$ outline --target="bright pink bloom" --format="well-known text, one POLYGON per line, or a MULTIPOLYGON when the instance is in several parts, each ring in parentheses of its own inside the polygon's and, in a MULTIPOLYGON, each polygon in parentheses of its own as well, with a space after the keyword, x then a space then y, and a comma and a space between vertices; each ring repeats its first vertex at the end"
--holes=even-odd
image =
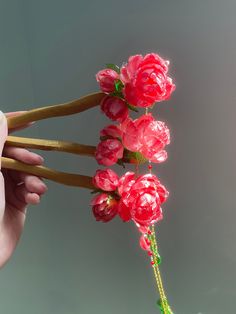
POLYGON ((148 226, 141 226, 138 228, 141 233, 143 234, 147 234, 149 231, 150 233, 149 228, 148 226))
POLYGON ((119 177, 118 176, 113 170, 109 169, 104 169, 106 170, 97 170, 95 175, 93 178, 93 183, 96 187, 105 191, 115 191, 118 186, 119 181, 119 177))
POLYGON ((121 122, 127 118, 128 114, 128 108, 124 100, 120 98, 108 95, 103 98, 100 105, 101 105, 101 110, 105 113, 107 117, 114 121, 116 121, 121 122))
POLYGON ((118 209, 118 202, 113 198, 107 194, 106 193, 102 193, 97 196, 94 197, 91 203, 92 207, 93 213, 97 221, 107 222, 114 218, 116 216, 118 209))
POLYGON ((131 215, 129 207, 126 206, 122 200, 122 198, 119 202, 118 207, 118 213, 121 219, 125 222, 129 221, 132 218, 131 215))
MULTIPOLYGON (((150 174, 146 174, 138 177, 135 182, 128 191, 127 193, 123 193, 120 203, 122 202, 129 210, 131 218, 140 226, 148 226, 153 223, 162 219, 162 211, 160 206, 161 204, 160 198, 158 192, 158 186, 160 183, 158 179, 154 175, 150 174)), ((120 204, 119 206, 119 215, 120 213, 120 204)))
POLYGON ((120 128, 118 127, 120 126, 114 125, 108 125, 107 127, 103 128, 100 132, 100 137, 116 138, 121 139, 122 135, 122 132, 120 128))
POLYGON ((169 195, 169 193, 165 187, 165 186, 160 183, 159 184, 157 187, 157 192, 158 192, 161 204, 165 202, 169 195))
POLYGON ((165 99, 163 100, 168 100, 170 97, 172 93, 175 89, 175 85, 173 83, 171 78, 169 77, 167 77, 166 86, 166 92, 165 99))
POLYGON ((115 89, 115 82, 118 78, 119 80, 119 74, 115 71, 111 69, 103 69, 96 74, 96 79, 100 86, 100 88, 103 92, 108 93, 113 92, 115 89))
POLYGON ((132 105, 140 107, 148 107, 152 106, 155 102, 159 102, 168 99, 175 88, 175 86, 172 82, 171 78, 167 76, 169 61, 162 59, 158 54, 151 53, 144 56, 140 55, 135 55, 130 57, 127 64, 122 67, 121 70, 120 78, 124 84, 123 92, 126 100, 132 105))
POLYGON ((119 181, 118 192, 121 197, 122 197, 123 194, 129 192, 130 189, 135 182, 135 173, 133 172, 127 172, 122 176, 120 177, 119 181))
POLYGON ((148 238, 143 235, 140 237, 140 241, 139 244, 140 242, 140 247, 144 250, 149 251, 150 249, 150 242, 148 238))
POLYGON ((128 150, 133 151, 140 151, 144 143, 143 142, 143 134, 148 125, 155 119, 149 114, 147 115, 143 115, 139 118, 135 120, 133 120, 130 118, 126 119, 121 125, 121 130, 123 131, 123 135, 122 140, 124 145, 128 150))
POLYGON ((165 161, 167 157, 167 153, 164 149, 166 145, 170 143, 170 134, 168 128, 163 121, 155 121, 151 114, 146 114, 135 120, 127 119, 121 124, 121 129, 123 133, 122 140, 124 147, 131 151, 135 152, 139 152, 147 159, 153 162, 159 163, 165 161))
POLYGON ((123 151, 124 149, 122 144, 119 140, 115 139, 106 139, 108 140, 101 141, 98 145, 95 153, 95 157, 99 165, 110 166, 114 164, 120 159, 123 157, 123 151))
POLYGON ((135 182, 135 173, 133 172, 127 172, 122 176, 120 177, 118 187, 118 192, 121 197, 118 207, 118 213, 121 219, 126 222, 127 220, 128 222, 131 218, 131 215, 129 207, 127 207, 123 201, 122 196, 127 194, 135 182))
POLYGON ((121 197, 118 207, 118 213, 123 221, 128 221, 132 218, 139 227, 140 232, 147 233, 148 231, 147 227, 151 224, 162 219, 162 211, 160 206, 167 198, 169 193, 166 189, 160 182, 156 176, 151 174, 147 174, 140 176, 135 180, 135 173, 131 172, 127 172, 120 178, 119 183, 118 192, 121 197))

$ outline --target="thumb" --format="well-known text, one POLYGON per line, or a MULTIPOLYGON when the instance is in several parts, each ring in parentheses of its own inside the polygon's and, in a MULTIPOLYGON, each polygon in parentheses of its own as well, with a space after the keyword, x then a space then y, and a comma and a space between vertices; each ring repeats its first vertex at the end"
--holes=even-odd
MULTIPOLYGON (((2 156, 2 153, 3 149, 8 133, 7 119, 6 118, 2 111, 0 111, 0 156, 2 156)), ((0 161, 0 170, 1 168, 1 159, 0 161)))

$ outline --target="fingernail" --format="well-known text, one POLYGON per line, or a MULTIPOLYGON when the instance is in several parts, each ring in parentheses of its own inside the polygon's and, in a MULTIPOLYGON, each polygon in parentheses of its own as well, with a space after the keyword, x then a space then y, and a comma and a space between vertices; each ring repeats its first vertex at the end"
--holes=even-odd
POLYGON ((31 122, 30 122, 25 125, 25 126, 29 127, 33 125, 34 123, 35 125, 35 121, 31 122))
POLYGON ((48 186, 47 188, 46 184, 42 183, 42 185, 41 185, 44 190, 45 188, 45 192, 48 191, 48 186))
POLYGON ((44 158, 41 156, 35 153, 32 153, 37 159, 39 162, 39 163, 43 163, 44 162, 44 158))
POLYGON ((44 162, 44 158, 41 156, 38 157, 40 161, 41 162, 43 163, 44 162))

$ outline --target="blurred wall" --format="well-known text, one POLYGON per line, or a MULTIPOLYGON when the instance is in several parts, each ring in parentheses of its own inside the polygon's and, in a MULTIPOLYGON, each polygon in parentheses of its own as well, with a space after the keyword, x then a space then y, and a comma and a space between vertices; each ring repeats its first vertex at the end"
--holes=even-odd
MULTIPOLYGON (((0 95, 2 111, 11 111, 67 101, 98 89, 94 74, 109 62, 120 64, 133 54, 139 53, 156 52, 171 61, 171 74, 176 82, 177 88, 170 101, 158 104, 154 110, 156 116, 167 123, 172 132, 172 142, 168 149, 169 157, 167 162, 156 167, 154 171, 171 192, 170 197, 164 208, 164 219, 158 227, 158 237, 163 262, 161 267, 167 292, 175 314, 211 314, 234 313, 236 305, 236 230, 235 191, 236 163, 235 132, 236 96, 235 92, 236 78, 236 1, 230 0, 220 1, 216 0, 194 1, 185 0, 115 1, 102 0, 98 1, 32 0, 13 1, 0 0, 0 95)), ((129 314, 158 313, 155 304, 157 297, 151 268, 145 254, 140 249, 138 243, 138 233, 133 224, 125 224, 116 219, 108 224, 97 223, 93 218, 89 204, 92 195, 86 190, 71 188, 48 182, 49 190, 39 206, 29 209, 24 235, 12 259, 0 272, 0 307, 4 314, 93 314, 129 314)), ((97 145, 99 129, 110 122, 95 108, 77 116, 43 121, 20 133, 30 136, 69 140, 97 145)), ((61 170, 93 175, 98 165, 92 160, 49 152, 44 154, 47 165, 61 170)))

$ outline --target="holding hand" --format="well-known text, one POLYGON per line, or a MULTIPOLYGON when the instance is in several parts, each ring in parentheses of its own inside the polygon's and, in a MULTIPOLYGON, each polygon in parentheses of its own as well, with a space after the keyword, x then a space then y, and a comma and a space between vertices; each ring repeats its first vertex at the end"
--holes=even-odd
MULTIPOLYGON (((4 265, 13 253, 23 230, 26 216, 26 209, 29 204, 35 205, 40 203, 40 196, 46 192, 47 188, 43 181, 38 177, 17 171, 8 169, 1 169, 1 163, 0 165, 0 267, 4 265)), ((6 117, 2 112, 0 112, 0 155, 6 157, 12 158, 30 165, 42 165, 44 159, 39 155, 22 148, 4 146, 8 133, 8 129, 6 117)), ((16 113, 10 113, 5 115, 8 116, 18 114, 16 113)))

